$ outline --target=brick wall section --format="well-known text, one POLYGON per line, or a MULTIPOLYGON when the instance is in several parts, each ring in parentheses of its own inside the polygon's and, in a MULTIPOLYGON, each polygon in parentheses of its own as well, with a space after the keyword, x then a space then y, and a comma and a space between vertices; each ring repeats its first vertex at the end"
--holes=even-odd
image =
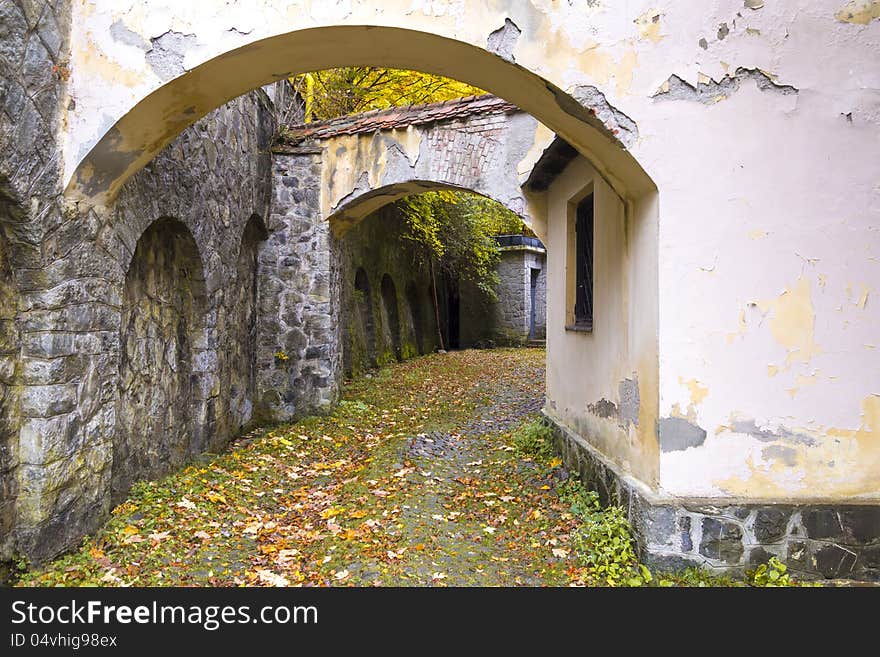
POLYGON ((469 189, 474 187, 474 180, 481 178, 485 172, 492 171, 504 165, 503 159, 505 152, 503 139, 509 126, 507 114, 496 114, 487 116, 459 119, 433 127, 425 133, 429 148, 432 154, 430 169, 432 174, 431 180, 438 180, 469 189))

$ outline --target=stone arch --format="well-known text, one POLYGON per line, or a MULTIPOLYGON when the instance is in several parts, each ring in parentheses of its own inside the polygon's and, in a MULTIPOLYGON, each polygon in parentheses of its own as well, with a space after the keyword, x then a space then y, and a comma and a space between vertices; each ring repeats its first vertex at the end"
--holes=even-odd
MULTIPOLYGON (((70 120, 77 128, 66 147, 65 167, 68 193, 102 204, 113 198, 124 181, 145 165, 181 131, 219 105, 250 90, 298 73, 346 65, 367 65, 420 70, 456 78, 498 95, 529 113, 584 155, 623 198, 636 198, 657 188, 626 147, 635 137, 635 123, 609 106, 583 67, 573 67, 569 63, 591 57, 580 43, 556 36, 546 12, 553 11, 553 22, 566 20, 566 13, 577 9, 555 6, 550 11, 540 3, 518 3, 516 22, 510 21, 505 8, 487 9, 476 18, 463 21, 452 12, 429 16, 399 7, 380 7, 372 3, 345 4, 348 10, 324 5, 310 9, 308 1, 301 11, 280 15, 270 2, 259 10, 272 13, 252 24, 261 26, 246 32, 224 29, 222 39, 203 31, 212 29, 206 20, 186 24, 192 34, 163 54, 177 71, 149 70, 153 63, 141 60, 112 61, 140 82, 136 86, 117 89, 75 56, 70 67, 83 73, 73 81, 73 93, 79 99, 70 120), (189 70, 177 74, 186 54, 189 70), (112 125, 102 128, 97 122, 110 116, 112 125), (202 38, 209 47, 190 48, 202 38), (524 32, 516 24, 530 26, 524 32), (511 52, 516 44, 517 60, 511 52)), ((95 28, 89 16, 79 16, 85 31, 99 41, 110 37, 95 28)), ((148 28, 134 23, 128 28, 134 37, 148 28)), ((181 25, 190 19, 180 15, 181 25)))
POLYGON ((473 186, 456 185, 440 180, 406 180, 388 183, 376 188, 359 190, 346 197, 338 206, 330 211, 328 218, 335 236, 340 237, 351 227, 382 208, 398 200, 431 191, 448 190, 473 193, 498 203, 515 213, 530 227, 535 225, 534 218, 530 216, 522 201, 522 197, 500 197, 481 187, 475 177, 473 186))
POLYGON ((259 296, 259 252, 262 244, 268 237, 268 232, 262 219, 254 214, 248 221, 242 234, 229 307, 229 317, 226 323, 227 337, 226 361, 224 371, 227 382, 221 387, 220 394, 229 396, 228 404, 229 422, 232 431, 239 431, 251 420, 257 393, 257 351, 259 296))
POLYGON ((401 330, 396 286, 391 276, 387 273, 382 276, 381 286, 383 330, 387 333, 387 337, 393 352, 394 358, 399 361, 402 360, 401 337, 401 330))
POLYGON ((179 467, 205 447, 207 440, 209 385, 213 359, 207 344, 205 321, 207 303, 202 260, 194 238, 184 224, 173 218, 161 218, 150 225, 140 237, 125 276, 121 310, 118 395, 111 478, 111 502, 118 502, 135 481, 163 476, 179 467))
POLYGON ((407 284, 405 290, 405 295, 409 312, 411 317, 416 346, 419 354, 425 354, 425 314, 422 301, 415 282, 411 280, 407 284))

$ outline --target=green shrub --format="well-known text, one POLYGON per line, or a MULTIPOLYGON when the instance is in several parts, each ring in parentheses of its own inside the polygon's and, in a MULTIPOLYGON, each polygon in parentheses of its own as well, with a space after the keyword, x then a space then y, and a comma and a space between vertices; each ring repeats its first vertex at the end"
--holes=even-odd
POLYGON ((545 425, 539 420, 533 420, 518 427, 512 434, 513 445, 518 455, 524 457, 529 457, 541 460, 546 460, 552 457, 554 453, 551 428, 545 425))
POLYGON ((601 507, 597 493, 585 489, 581 481, 569 480, 559 485, 558 490, 561 499, 569 504, 572 513, 581 523, 572 533, 571 543, 579 565, 583 568, 590 584, 610 586, 641 586, 651 583, 654 579, 649 569, 639 562, 634 548, 631 528, 624 508, 620 506, 601 507))
POLYGON ((758 587, 786 587, 795 585, 791 580, 787 570, 787 566, 774 556, 770 558, 769 562, 765 564, 761 564, 754 569, 746 572, 747 583, 751 586, 758 587))

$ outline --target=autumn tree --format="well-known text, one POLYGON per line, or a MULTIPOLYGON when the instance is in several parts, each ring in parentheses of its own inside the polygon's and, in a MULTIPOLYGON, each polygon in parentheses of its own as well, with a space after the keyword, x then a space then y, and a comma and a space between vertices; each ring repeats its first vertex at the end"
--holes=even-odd
POLYGON ((292 80, 295 89, 303 101, 303 114, 307 122, 313 120, 326 120, 355 113, 397 106, 438 102, 466 96, 484 94, 482 90, 462 82, 441 76, 409 70, 372 67, 345 67, 312 72, 298 76, 292 80))

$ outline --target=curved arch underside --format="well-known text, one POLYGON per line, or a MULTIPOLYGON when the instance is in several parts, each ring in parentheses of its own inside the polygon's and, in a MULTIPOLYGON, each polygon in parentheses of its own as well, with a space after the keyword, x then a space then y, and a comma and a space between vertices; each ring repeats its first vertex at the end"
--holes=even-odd
MULTIPOLYGON (((623 198, 635 198, 655 188, 651 180, 614 134, 615 128, 604 124, 589 107, 582 105, 557 85, 513 61, 476 45, 432 33, 397 27, 369 25, 333 25, 289 32, 254 41, 214 57, 152 90, 120 116, 110 118, 113 123, 91 148, 78 129, 68 138, 67 170, 72 172, 67 187, 68 194, 100 204, 112 200, 124 182, 147 163, 181 131, 218 106, 250 90, 297 73, 348 65, 367 65, 414 69, 453 77, 485 89, 521 107, 585 155, 623 198)), ((564 60, 564 52, 546 50, 547 44, 531 43, 538 51, 536 56, 559 62, 564 60)), ((74 84, 74 92, 88 80, 89 68, 85 62, 72 69, 83 78, 74 84)), ((96 77, 92 83, 107 85, 107 81, 96 77)), ((532 165, 541 152, 530 154, 532 165)), ((437 22, 439 32, 444 24, 437 22)))
POLYGON ((354 194, 336 208, 328 217, 335 236, 342 237, 351 227, 383 207, 403 198, 431 191, 445 190, 471 192, 499 203, 519 216, 530 228, 534 229, 534 222, 522 206, 511 204, 493 195, 482 193, 478 189, 453 185, 439 181, 413 180, 390 184, 358 194, 354 194))

